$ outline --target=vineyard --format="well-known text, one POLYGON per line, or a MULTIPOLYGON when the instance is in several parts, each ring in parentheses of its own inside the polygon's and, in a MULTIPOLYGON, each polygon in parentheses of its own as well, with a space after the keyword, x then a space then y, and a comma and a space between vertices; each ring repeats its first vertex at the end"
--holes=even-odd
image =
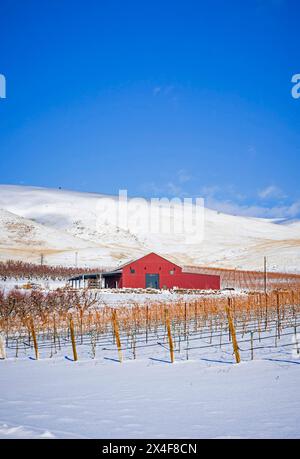
POLYGON ((237 362, 254 359, 256 355, 270 356, 283 348, 299 357, 299 346, 297 333, 300 323, 300 290, 288 290, 274 291, 268 294, 252 293, 243 296, 213 297, 206 296, 192 301, 160 302, 150 302, 143 305, 135 304, 113 308, 101 302, 101 298, 97 292, 86 289, 79 291, 58 290, 46 293, 35 291, 28 293, 13 291, 0 295, 0 309, 1 351, 2 357, 41 359, 45 358, 64 357, 73 361, 89 358, 99 358, 120 361, 144 358, 169 362, 193 359, 215 359, 231 362, 237 362))
POLYGON ((221 276, 221 284, 222 288, 246 289, 252 291, 264 291, 266 281, 266 287, 272 290, 285 288, 288 289, 300 289, 300 274, 276 272, 267 272, 266 277, 263 271, 252 271, 232 269, 201 267, 185 267, 190 272, 217 275, 221 276))

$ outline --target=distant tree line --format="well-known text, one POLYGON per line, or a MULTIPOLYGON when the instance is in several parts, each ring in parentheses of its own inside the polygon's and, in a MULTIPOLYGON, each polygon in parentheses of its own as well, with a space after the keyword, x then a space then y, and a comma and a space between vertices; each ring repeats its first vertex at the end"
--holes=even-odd
POLYGON ((0 263, 0 278, 3 280, 10 278, 20 279, 25 278, 30 280, 38 278, 48 280, 63 280, 73 276, 79 275, 83 273, 103 272, 105 269, 104 267, 88 268, 69 267, 59 266, 52 266, 44 264, 42 265, 20 261, 8 260, 0 263))

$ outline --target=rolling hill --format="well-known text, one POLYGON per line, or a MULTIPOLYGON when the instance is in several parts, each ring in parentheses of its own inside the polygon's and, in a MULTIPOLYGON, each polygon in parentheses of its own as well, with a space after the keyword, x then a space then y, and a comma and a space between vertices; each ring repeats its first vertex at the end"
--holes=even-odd
POLYGON ((200 265, 247 269, 262 269, 263 257, 267 255, 269 270, 300 272, 300 229, 299 222, 280 224, 265 219, 235 216, 204 208, 204 233, 201 224, 192 238, 180 233, 166 231, 167 225, 182 224, 182 214, 178 206, 174 208, 174 213, 170 214, 163 206, 154 206, 154 230, 146 224, 148 204, 145 200, 138 202, 129 199, 129 218, 127 226, 116 219, 117 212, 125 212, 125 203, 119 203, 117 197, 93 193, 85 193, 58 189, 5 185, 0 185, 0 259, 20 259, 28 261, 38 262, 42 252, 47 263, 52 264, 74 265, 76 256, 80 266, 112 266, 152 251, 171 257, 182 265, 200 265))

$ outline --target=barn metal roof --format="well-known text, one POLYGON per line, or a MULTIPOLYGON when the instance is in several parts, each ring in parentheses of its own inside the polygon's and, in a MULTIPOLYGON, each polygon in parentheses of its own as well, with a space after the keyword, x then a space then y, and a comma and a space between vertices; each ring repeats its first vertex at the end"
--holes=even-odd
POLYGON ((122 270, 114 270, 116 271, 107 272, 103 272, 102 275, 103 277, 116 275, 117 274, 122 274, 122 270))
POLYGON ((173 264, 178 267, 181 267, 177 263, 172 260, 172 256, 168 259, 154 252, 150 252, 136 259, 132 259, 120 265, 114 270, 106 272, 84 274, 70 278, 69 281, 75 280, 79 280, 83 279, 83 277, 86 279, 93 278, 97 278, 97 276, 111 276, 116 274, 120 274, 122 273, 122 269, 130 264, 142 259, 149 255, 154 254, 163 259, 173 264))
POLYGON ((91 273, 83 274, 69 278, 68 281, 76 280, 80 280, 84 278, 85 279, 97 278, 99 275, 99 277, 104 273, 100 272, 98 273, 91 273))

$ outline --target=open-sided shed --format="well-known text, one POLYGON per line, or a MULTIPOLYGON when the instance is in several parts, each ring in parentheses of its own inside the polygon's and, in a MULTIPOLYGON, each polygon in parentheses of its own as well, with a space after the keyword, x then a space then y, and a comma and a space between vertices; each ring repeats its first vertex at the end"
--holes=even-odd
POLYGON ((220 289, 220 276, 186 272, 178 265, 155 253, 151 253, 135 260, 118 267, 116 270, 102 273, 104 284, 106 288, 143 288, 166 289, 178 288, 189 289, 212 289, 216 290, 220 289))

